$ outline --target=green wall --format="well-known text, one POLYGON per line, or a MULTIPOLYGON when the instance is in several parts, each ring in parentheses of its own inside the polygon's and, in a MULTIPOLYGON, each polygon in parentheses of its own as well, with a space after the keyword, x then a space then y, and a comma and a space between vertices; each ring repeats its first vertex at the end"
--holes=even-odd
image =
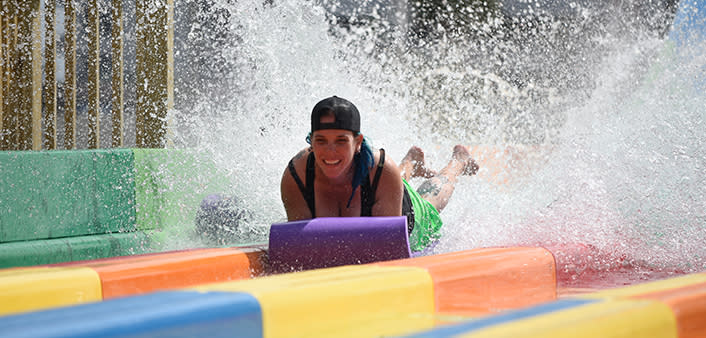
POLYGON ((0 152, 0 242, 57 238, 116 232, 135 231, 135 199, 133 165, 134 161, 132 150, 116 150, 27 152, 0 152))
POLYGON ((0 267, 35 265, 159 251, 170 238, 187 233, 193 228, 193 221, 200 202, 207 194, 228 190, 228 184, 208 156, 193 150, 151 149, 109 149, 104 150, 50 151, 20 151, 0 152, 0 267))

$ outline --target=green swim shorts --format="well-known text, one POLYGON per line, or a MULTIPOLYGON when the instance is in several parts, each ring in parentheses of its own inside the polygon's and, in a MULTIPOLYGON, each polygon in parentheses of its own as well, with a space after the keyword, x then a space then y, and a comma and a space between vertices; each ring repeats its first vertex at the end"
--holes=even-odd
POLYGON ((410 248, 414 251, 423 251, 431 242, 440 238, 440 231, 442 223, 439 213, 431 203, 424 199, 417 193, 415 189, 411 187, 407 181, 403 179, 403 183, 409 194, 414 212, 414 227, 410 236, 410 248))

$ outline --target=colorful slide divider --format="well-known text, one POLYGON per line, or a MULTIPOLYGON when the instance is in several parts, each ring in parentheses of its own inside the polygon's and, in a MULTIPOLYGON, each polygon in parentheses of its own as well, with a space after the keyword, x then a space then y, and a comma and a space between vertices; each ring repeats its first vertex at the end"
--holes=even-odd
MULTIPOLYGON (((440 313, 478 314, 483 307, 499 300, 501 305, 526 306, 553 300, 556 296, 555 268, 551 253, 541 248, 503 248, 471 250, 457 253, 359 265, 352 265, 265 276, 261 263, 263 252, 256 249, 223 248, 195 250, 75 263, 58 266, 5 269, 0 277, 0 310, 5 316, 0 318, 4 336, 56 337, 69 332, 72 336, 135 335, 171 335, 188 336, 199 330, 218 336, 237 332, 236 336, 344 336, 401 335, 435 327, 440 313), (219 255, 225 257, 239 251, 239 262, 214 262, 213 268, 205 268, 198 257, 219 255), (100 295, 106 285, 112 285, 113 293, 100 295), (201 275, 201 280, 188 279, 187 275, 201 275), (28 288, 30 279, 36 286, 28 288), (147 292, 164 289, 172 291, 147 292), (226 277, 223 270, 232 274, 226 277), (91 298, 78 296, 90 294, 91 298)), ((499 307, 485 311, 500 311, 499 307)))
POLYGON ((552 253, 543 248, 519 247, 510 248, 486 248, 399 260, 376 263, 381 266, 412 266, 427 269, 434 284, 435 308, 437 313, 474 316, 532 305, 556 299, 557 295, 556 265, 552 253))
POLYGON ((440 337, 699 337, 706 335, 706 273, 688 275, 637 285, 556 299, 556 267, 551 253, 543 248, 510 248, 488 248, 360 265, 351 265, 272 275, 261 269, 260 260, 240 259, 241 264, 226 264, 214 269, 199 269, 199 264, 190 264, 186 257, 220 255, 240 250, 243 255, 261 255, 263 251, 232 248, 193 250, 133 257, 133 263, 155 265, 145 270, 156 273, 150 278, 141 278, 128 257, 45 267, 4 269, 0 275, 0 302, 4 315, 0 322, 5 337, 114 336, 192 336, 199 333, 214 336, 270 337, 385 336, 440 337), (112 278, 95 271, 99 267, 108 267, 114 275, 111 283, 118 284, 124 281, 127 286, 111 297, 101 296, 102 277, 112 278), (180 261, 195 275, 211 275, 212 281, 195 281, 177 277, 188 272, 182 268, 170 269, 173 260, 180 261), (230 278, 216 272, 224 267, 239 271, 230 278), (173 283, 162 288, 154 285, 161 270, 163 281, 173 283), (12 308, 13 304, 33 304, 38 310, 12 308), (445 319, 454 314, 461 318, 451 322, 445 319), (46 298, 64 301, 47 304, 46 298), (120 270, 125 272, 125 279, 118 278, 120 270))
POLYGON ((706 285, 706 274, 699 273, 620 288, 610 289, 560 300, 520 310, 511 311, 498 315, 436 328, 431 330, 411 335, 408 337, 603 337, 706 337, 706 331, 706 285))
POLYGON ((262 337, 262 315, 258 303, 253 297, 246 294, 234 292, 223 293, 219 292, 168 291, 148 294, 141 296, 122 298, 101 302, 7 317, 0 317, 4 337, 155 337, 262 337))
POLYGON ((266 250, 254 247, 220 248, 190 250, 103 259, 54 265, 0 270, 0 315, 31 311, 61 306, 91 302, 163 290, 181 288, 200 284, 249 278, 263 274, 266 250))

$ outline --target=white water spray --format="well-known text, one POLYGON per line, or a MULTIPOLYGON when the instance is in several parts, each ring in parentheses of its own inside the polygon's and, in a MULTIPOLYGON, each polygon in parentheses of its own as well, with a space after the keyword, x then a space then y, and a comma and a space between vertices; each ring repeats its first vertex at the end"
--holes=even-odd
MULTIPOLYGON (((231 179, 222 192, 237 195, 256 216, 250 227, 261 229, 286 218, 279 196, 279 181, 289 159, 305 146, 311 107, 322 98, 335 94, 355 102, 362 114, 362 130, 375 146, 384 148, 398 162, 411 144, 422 146, 432 167, 439 168, 449 159, 453 144, 489 145, 494 149, 520 149, 496 153, 499 172, 510 179, 501 184, 482 175, 461 179, 452 200, 442 214, 444 236, 434 252, 442 252, 501 245, 543 245, 579 243, 593 246, 609 260, 626 259, 652 266, 698 271, 706 268, 706 251, 702 244, 706 236, 706 156, 702 137, 706 132, 706 95, 697 89, 696 73, 706 64, 704 58, 681 59, 662 38, 636 32, 616 34, 608 28, 583 34, 581 40, 565 31, 592 26, 589 19, 568 25, 554 20, 543 23, 548 32, 521 40, 492 37, 500 22, 491 20, 474 28, 481 33, 467 38, 449 33, 434 41, 407 41, 401 32, 388 27, 353 26, 348 29, 330 27, 325 8, 308 0, 282 0, 271 4, 219 1, 207 10, 220 13, 221 40, 217 45, 210 45, 205 30, 191 29, 190 43, 202 43, 209 59, 219 61, 218 73, 208 73, 208 67, 197 75, 211 80, 207 85, 195 78, 177 79, 185 93, 175 117, 179 121, 178 142, 213 154, 220 168, 228 171, 231 179)), ((595 261, 595 267, 616 262, 595 261)), ((587 18, 589 9, 578 8, 587 18)))

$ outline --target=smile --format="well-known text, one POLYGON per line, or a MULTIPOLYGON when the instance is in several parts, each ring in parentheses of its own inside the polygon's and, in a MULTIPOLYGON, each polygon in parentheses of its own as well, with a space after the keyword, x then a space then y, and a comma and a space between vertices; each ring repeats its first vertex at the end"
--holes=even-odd
POLYGON ((323 162, 327 165, 335 165, 341 162, 341 160, 324 160, 323 162))

